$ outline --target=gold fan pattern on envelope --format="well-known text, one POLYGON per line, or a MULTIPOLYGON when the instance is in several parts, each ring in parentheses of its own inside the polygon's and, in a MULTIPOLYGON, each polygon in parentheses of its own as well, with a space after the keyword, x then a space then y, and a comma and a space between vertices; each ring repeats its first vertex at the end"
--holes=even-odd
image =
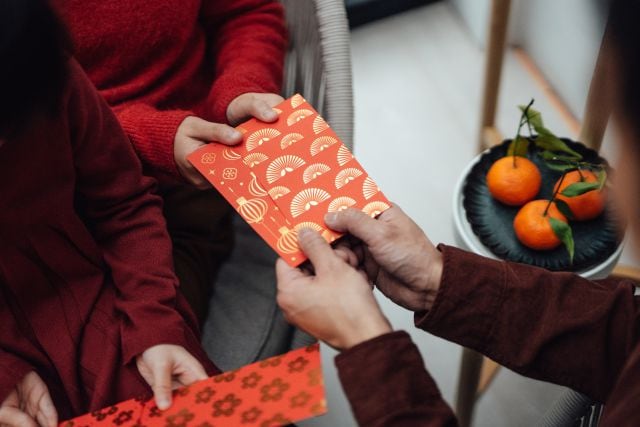
POLYGON ((265 143, 282 134, 277 129, 269 128, 265 129, 261 129, 252 133, 246 140, 246 147, 247 151, 251 151, 261 146, 265 143))
POLYGON ((301 95, 295 95, 276 107, 280 118, 274 123, 265 123, 252 119, 240 125, 243 135, 243 144, 229 148, 219 144, 208 144, 189 156, 189 160, 235 208, 238 212, 275 251, 290 264, 296 266, 306 259, 297 244, 298 232, 304 228, 310 228, 320 233, 330 243, 341 235, 329 229, 324 222, 324 214, 355 207, 374 217, 390 207, 388 200, 328 124, 301 95))

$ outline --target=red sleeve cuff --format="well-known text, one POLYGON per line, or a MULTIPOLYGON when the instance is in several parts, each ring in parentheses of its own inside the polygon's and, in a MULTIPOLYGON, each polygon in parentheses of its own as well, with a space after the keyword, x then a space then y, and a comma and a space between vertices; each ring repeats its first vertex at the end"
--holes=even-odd
POLYGON ((496 320, 494 315, 504 299, 505 283, 505 266, 503 262, 492 260, 447 245, 439 245, 438 249, 443 253, 443 272, 439 290, 431 310, 415 313, 415 323, 417 327, 433 334, 467 347, 483 352, 488 343, 496 320))
POLYGON ((153 175, 157 172, 161 175, 169 175, 173 177, 182 179, 175 162, 174 153, 174 142, 177 129, 186 117, 195 115, 192 111, 180 110, 161 111, 144 104, 136 104, 117 109, 116 113, 121 124, 131 141, 146 170, 149 170, 153 175))
POLYGON ((408 334, 402 330, 377 337, 353 347, 337 356, 335 360, 341 382, 359 425, 366 426, 383 426, 395 419, 414 419, 418 422, 405 425, 436 425, 430 423, 424 424, 431 415, 437 418, 454 418, 447 406, 443 401, 434 381, 425 369, 421 355, 408 334))
POLYGON ((241 73, 232 73, 228 72, 218 77, 215 81, 210 92, 209 98, 204 108, 200 111, 196 111, 199 115, 208 120, 218 123, 228 123, 227 114, 227 110, 230 103, 239 96, 245 93, 280 93, 279 85, 257 74, 241 73))

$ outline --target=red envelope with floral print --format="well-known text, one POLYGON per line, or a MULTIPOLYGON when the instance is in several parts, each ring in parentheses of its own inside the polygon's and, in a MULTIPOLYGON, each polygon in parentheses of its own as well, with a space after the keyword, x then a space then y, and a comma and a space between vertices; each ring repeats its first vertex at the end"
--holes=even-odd
POLYGON ((234 148, 211 143, 195 152, 187 158, 234 207, 240 214, 277 253, 292 266, 297 266, 307 259, 297 245, 297 234, 300 229, 308 227, 320 232, 329 243, 342 236, 327 227, 323 218, 326 213, 351 207, 360 209, 374 217, 390 207, 388 200, 327 123, 301 95, 296 95, 276 107, 280 118, 274 123, 265 123, 253 118, 237 127, 243 134, 243 142, 234 148))
POLYGON ((193 384, 175 391, 171 408, 161 412, 151 400, 134 399, 61 423, 59 427, 94 427, 109 426, 132 427, 249 427, 274 427, 281 426, 326 413, 326 403, 318 343, 232 371, 193 384))

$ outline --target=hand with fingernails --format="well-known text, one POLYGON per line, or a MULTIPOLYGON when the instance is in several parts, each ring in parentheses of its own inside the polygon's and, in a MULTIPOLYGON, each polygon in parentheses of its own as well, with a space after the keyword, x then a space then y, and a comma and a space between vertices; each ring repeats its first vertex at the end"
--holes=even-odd
POLYGON ((187 159, 189 155, 204 145, 213 142, 231 146, 236 145, 242 141, 242 134, 232 127, 251 117, 254 117, 264 122, 273 122, 277 120, 279 114, 272 108, 284 100, 281 96, 274 94, 245 93, 235 98, 227 108, 227 119, 229 124, 214 123, 195 116, 186 117, 178 127, 174 140, 174 158, 179 172, 188 182, 200 189, 210 189, 210 184, 191 164, 187 159))
POLYGON ((427 310, 431 308, 439 287, 442 271, 442 256, 418 226, 395 205, 385 212, 376 220, 358 210, 352 209, 326 215, 325 221, 333 230, 350 233, 349 243, 342 243, 334 250, 316 231, 304 229, 299 232, 299 245, 314 267, 314 274, 302 269, 290 267, 281 259, 277 261, 278 302, 288 321, 337 349, 342 350, 391 331, 391 327, 381 311, 374 297, 370 283, 374 283, 384 294, 398 304, 413 311, 427 310))
POLYGON ((351 236, 347 241, 359 260, 359 264, 371 282, 385 295, 397 304, 413 311, 430 310, 440 285, 443 267, 442 255, 415 222, 408 217, 400 208, 394 205, 375 220, 356 208, 328 214, 325 218, 326 225, 337 231, 347 233, 351 236))
POLYGON ((382 313, 374 297, 372 288, 363 273, 358 271, 348 264, 340 253, 334 251, 321 235, 310 229, 302 229, 299 233, 299 244, 313 265, 314 273, 292 267, 280 258, 277 262, 276 269, 278 288, 277 300, 288 321, 337 349, 342 350, 347 349, 359 343, 391 331, 391 326, 382 313))
POLYGON ((31 371, 24 376, 0 405, 0 426, 21 427, 56 427, 58 424, 58 416, 52 400, 51 396, 45 383, 35 371, 31 371))
POLYGON ((172 401, 172 391, 177 388, 188 385, 208 377, 200 362, 181 346, 165 344, 161 344, 149 348, 136 358, 136 363, 140 374, 152 389, 157 407, 162 410, 168 409, 172 401))

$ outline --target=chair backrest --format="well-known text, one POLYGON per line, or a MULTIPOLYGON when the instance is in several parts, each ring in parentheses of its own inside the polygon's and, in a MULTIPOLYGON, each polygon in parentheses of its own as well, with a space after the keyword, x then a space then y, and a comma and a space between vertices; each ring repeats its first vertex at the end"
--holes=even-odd
POLYGON ((604 407, 586 396, 573 390, 567 390, 549 409, 536 427, 597 427, 604 407))
POLYGON ((343 0, 280 0, 285 7, 289 33, 290 43, 285 66, 285 78, 282 95, 287 97, 297 92, 302 94, 323 116, 348 147, 353 149, 353 93, 349 27, 343 0))

